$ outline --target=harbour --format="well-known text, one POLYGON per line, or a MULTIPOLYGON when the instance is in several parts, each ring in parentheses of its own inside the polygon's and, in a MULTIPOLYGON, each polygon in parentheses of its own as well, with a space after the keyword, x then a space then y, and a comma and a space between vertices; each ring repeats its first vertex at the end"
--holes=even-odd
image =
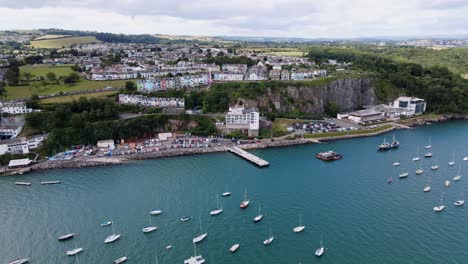
POLYGON ((6 216, 0 228, 0 262, 5 263, 22 258, 29 258, 32 263, 76 263, 75 258, 66 256, 66 252, 75 248, 72 241, 58 242, 56 238, 68 232, 77 233, 77 245, 86 249, 78 255, 80 263, 110 263, 122 256, 128 256, 126 263, 151 263, 157 257, 160 263, 181 263, 193 255, 192 239, 200 233, 198 218, 202 220, 204 232, 209 234, 205 240, 197 244, 196 251, 209 263, 280 263, 403 263, 417 255, 412 263, 463 263, 468 261, 468 254, 464 249, 464 242, 468 232, 462 228, 468 213, 465 208, 452 205, 467 190, 468 162, 463 161, 468 145, 468 122, 460 121, 391 132, 386 137, 395 135, 400 144, 398 149, 380 152, 375 148, 383 141, 384 136, 361 138, 281 148, 248 150, 250 153, 274 165, 264 168, 254 166, 230 153, 224 152, 155 160, 144 160, 117 166, 43 171, 12 177, 0 177, 0 214, 6 216), (431 136, 433 158, 421 166, 424 171, 420 176, 414 173, 421 165, 412 161, 418 146, 422 149, 431 136), (315 154, 331 149, 343 155, 343 160, 330 163, 315 159, 315 154), (112 233, 111 227, 100 227, 101 222, 112 219, 115 224, 115 232, 123 237, 108 246, 102 242, 112 233), (156 206, 165 212, 150 219, 159 229, 149 234, 143 234, 142 228, 148 225, 148 214, 156 206), (227 190, 231 192, 231 196, 219 198, 224 210, 219 216, 211 217, 210 212, 216 205, 216 196, 227 190), (443 186, 445 181, 457 175, 460 164, 462 178, 447 187, 443 186), (251 204, 247 209, 239 210, 239 204, 244 198, 245 188, 251 204), (313 254, 320 246, 321 234, 326 252, 320 259, 313 254), (446 207, 443 212, 435 213, 432 208, 440 204, 442 191, 446 207), (260 201, 264 219, 258 223, 253 222, 260 201), (300 233, 293 233, 300 215, 306 229, 300 233), (275 239, 268 247, 262 244, 270 236, 270 226, 275 239), (398 179, 401 167, 410 173, 406 179, 398 179), (42 186, 41 181, 61 181, 58 185, 42 186), (430 176, 431 192, 422 192, 430 176), (33 183, 28 187, 14 185, 16 181, 33 183), (234 244, 241 245, 234 255, 229 250, 234 244), (437 159, 440 167, 436 170, 429 169, 437 159), (192 216, 191 220, 184 222, 180 221, 181 216, 192 216), (455 165, 449 165, 455 151, 455 165), (389 176, 396 179, 390 184, 386 183, 389 176), (396 160, 400 166, 392 166, 396 160))

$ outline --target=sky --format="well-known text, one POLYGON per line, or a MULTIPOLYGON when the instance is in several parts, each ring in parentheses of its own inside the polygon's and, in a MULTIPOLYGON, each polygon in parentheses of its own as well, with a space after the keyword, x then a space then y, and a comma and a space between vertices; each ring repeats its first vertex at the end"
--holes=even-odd
POLYGON ((0 30, 51 28, 71 29, 130 34, 156 34, 222 36, 329 38, 381 37, 456 36, 468 34, 468 0, 285 0, 117 0, 0 0, 0 30))

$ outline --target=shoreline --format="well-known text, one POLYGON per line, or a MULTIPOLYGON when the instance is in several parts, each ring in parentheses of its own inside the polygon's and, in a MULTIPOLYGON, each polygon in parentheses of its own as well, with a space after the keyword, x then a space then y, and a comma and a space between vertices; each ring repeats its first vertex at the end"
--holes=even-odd
MULTIPOLYGON (((157 152, 134 154, 116 157, 97 157, 79 158, 74 160, 64 161, 47 161, 35 164, 27 168, 18 169, 10 171, 6 171, 4 175, 18 175, 24 173, 54 169, 61 169, 82 168, 115 165, 127 164, 133 161, 166 158, 213 153, 227 152, 226 146, 214 146, 216 147, 204 148, 171 149, 157 152)), ((250 144, 238 145, 235 146, 245 150, 258 149, 287 147, 291 146, 309 144, 314 143, 319 144, 324 141, 328 141, 377 136, 401 129, 411 129, 412 127, 424 125, 428 122, 444 122, 452 120, 467 120, 468 116, 463 116, 456 118, 453 116, 442 115, 439 117, 427 116, 417 117, 410 120, 404 120, 406 124, 395 123, 389 128, 384 130, 371 133, 346 135, 316 138, 283 139, 279 139, 272 141, 250 144)))

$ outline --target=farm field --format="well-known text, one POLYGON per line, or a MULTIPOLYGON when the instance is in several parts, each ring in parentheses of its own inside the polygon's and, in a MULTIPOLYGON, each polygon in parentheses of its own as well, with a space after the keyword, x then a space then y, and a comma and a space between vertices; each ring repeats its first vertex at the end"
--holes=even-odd
POLYGON ((35 40, 31 41, 31 46, 35 47, 36 48, 57 48, 57 49, 65 47, 65 48, 69 47, 73 45, 91 43, 96 43, 101 42, 95 38, 97 37, 91 36, 77 36, 75 37, 53 38, 46 39, 40 40, 35 40))

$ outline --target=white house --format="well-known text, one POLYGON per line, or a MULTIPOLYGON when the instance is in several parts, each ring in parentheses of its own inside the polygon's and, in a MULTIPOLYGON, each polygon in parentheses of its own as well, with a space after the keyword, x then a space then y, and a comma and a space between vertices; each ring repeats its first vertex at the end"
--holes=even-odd
POLYGON ((2 105, 2 112, 6 113, 15 114, 23 114, 30 113, 32 112, 32 108, 27 108, 26 103, 24 102, 4 102, 2 105))
POLYGON ((226 115, 226 127, 227 133, 231 133, 235 131, 240 131, 243 133, 248 134, 248 136, 254 137, 258 136, 259 132, 259 114, 258 110, 254 108, 246 109, 242 106, 229 107, 229 111, 226 115))

